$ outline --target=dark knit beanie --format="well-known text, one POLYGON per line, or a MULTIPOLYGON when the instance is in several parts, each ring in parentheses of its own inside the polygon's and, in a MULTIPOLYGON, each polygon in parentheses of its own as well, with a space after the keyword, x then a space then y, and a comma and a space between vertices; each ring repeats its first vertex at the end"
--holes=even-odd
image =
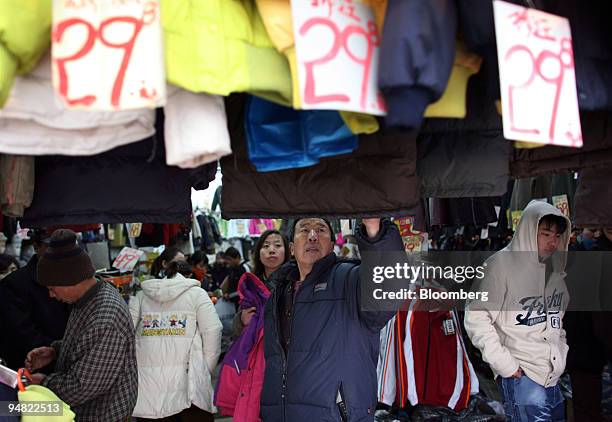
POLYGON ((37 266, 37 277, 38 283, 44 286, 72 286, 81 282, 94 276, 95 270, 88 254, 77 243, 76 233, 70 230, 64 229, 58 229, 52 234, 48 249, 39 259, 37 266))

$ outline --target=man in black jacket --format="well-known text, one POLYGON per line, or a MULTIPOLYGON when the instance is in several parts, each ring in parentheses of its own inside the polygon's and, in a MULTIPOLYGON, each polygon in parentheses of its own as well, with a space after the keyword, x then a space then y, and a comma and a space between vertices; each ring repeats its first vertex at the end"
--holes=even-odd
MULTIPOLYGON (((360 266, 356 261, 339 261, 333 252, 334 235, 328 222, 320 218, 306 218, 295 221, 290 250, 296 261, 284 265, 275 274, 278 284, 265 308, 264 336, 266 365, 261 401, 261 415, 264 421, 286 422, 341 421, 355 420, 373 422, 377 399, 376 369, 379 345, 379 333, 395 311, 380 312, 364 311, 361 293, 369 279, 360 277, 360 266)), ((403 251, 403 245, 397 229, 391 222, 375 218, 363 220, 363 224, 356 234, 363 260, 361 270, 366 278, 371 265, 380 265, 386 258, 399 256, 403 251)))
POLYGON ((40 256, 44 254, 47 249, 50 235, 45 229, 30 230, 29 236, 33 241, 36 254, 32 257, 26 266, 12 273, 0 282, 0 320, 4 328, 0 345, 0 354, 6 361, 9 367, 16 369, 23 367, 28 352, 33 349, 48 344, 63 337, 70 311, 68 306, 50 297, 47 289, 37 283, 37 264, 40 256))

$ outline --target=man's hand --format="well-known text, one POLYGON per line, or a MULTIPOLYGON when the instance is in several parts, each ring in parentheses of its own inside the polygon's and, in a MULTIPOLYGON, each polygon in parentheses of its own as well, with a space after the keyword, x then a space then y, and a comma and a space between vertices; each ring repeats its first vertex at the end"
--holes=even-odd
POLYGON ((30 384, 39 385, 41 385, 46 377, 46 375, 41 373, 34 373, 36 374, 32 374, 31 377, 30 384))
POLYGON ((242 324, 246 327, 250 324, 253 317, 255 313, 257 308, 255 307, 249 307, 251 308, 244 309, 241 314, 241 320, 242 324))
POLYGON ((364 226, 365 226, 368 237, 373 238, 377 235, 380 230, 380 225, 381 219, 379 218, 369 218, 361 220, 364 226))
POLYGON ((56 357, 56 353, 54 348, 48 347, 39 347, 29 352, 26 358, 25 367, 31 372, 33 372, 48 365, 54 361, 56 357))
POLYGON ((514 378, 520 379, 523 376, 523 372, 521 368, 519 367, 515 373, 511 376, 514 378))

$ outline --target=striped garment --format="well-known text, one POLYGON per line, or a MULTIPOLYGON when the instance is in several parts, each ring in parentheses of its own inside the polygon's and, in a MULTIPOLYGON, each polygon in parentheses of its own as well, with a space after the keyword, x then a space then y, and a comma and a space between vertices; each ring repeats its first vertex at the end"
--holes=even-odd
POLYGON ((54 392, 76 412, 78 422, 115 422, 124 421, 131 415, 137 399, 138 385, 138 376, 135 352, 135 335, 132 320, 126 304, 116 289, 107 283, 99 282, 74 304, 63 339, 52 344, 58 355, 54 372, 46 378, 43 384, 54 392))

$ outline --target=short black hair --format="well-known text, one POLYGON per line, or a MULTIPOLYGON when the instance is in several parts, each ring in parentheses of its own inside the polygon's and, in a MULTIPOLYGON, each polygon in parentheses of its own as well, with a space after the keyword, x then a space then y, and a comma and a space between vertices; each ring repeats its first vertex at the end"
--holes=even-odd
POLYGON ((564 234, 568 227, 567 219, 561 216, 553 214, 548 214, 544 216, 539 220, 538 227, 542 225, 548 229, 550 229, 554 226, 558 227, 557 228, 557 234, 564 234))
POLYGON ((295 229, 299 221, 306 219, 316 218, 324 221, 330 231, 331 236, 331 240, 335 243, 335 234, 331 224, 329 220, 326 219, 321 217, 304 217, 306 218, 301 218, 294 220, 290 234, 290 241, 293 241, 295 236, 295 229))
POLYGON ((11 264, 14 264, 18 269, 20 266, 18 261, 14 256, 7 254, 0 254, 0 272, 5 272, 11 264))
POLYGON ((227 248, 224 254, 225 256, 230 258, 233 259, 241 259, 241 255, 239 251, 239 250, 234 247, 230 247, 228 248, 227 248))
POLYGON ((207 265, 209 264, 209 260, 207 254, 203 251, 199 250, 194 252, 188 260, 188 261, 192 266, 196 266, 200 263, 204 263, 202 264, 207 265))

